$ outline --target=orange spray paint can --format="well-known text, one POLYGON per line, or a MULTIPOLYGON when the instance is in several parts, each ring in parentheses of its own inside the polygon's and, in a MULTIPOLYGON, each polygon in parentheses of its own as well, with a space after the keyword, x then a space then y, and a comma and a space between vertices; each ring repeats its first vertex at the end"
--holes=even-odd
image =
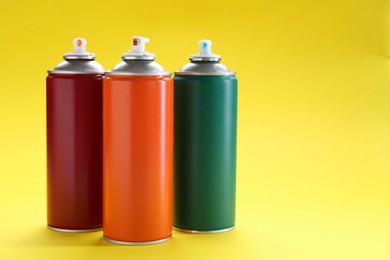
POLYGON ((114 243, 126 245, 136 245, 162 243, 170 239, 172 231, 173 132, 173 81, 170 74, 155 62, 155 55, 144 51, 146 38, 134 36, 132 50, 122 55, 123 61, 106 74, 103 84, 103 231, 105 239, 114 243))

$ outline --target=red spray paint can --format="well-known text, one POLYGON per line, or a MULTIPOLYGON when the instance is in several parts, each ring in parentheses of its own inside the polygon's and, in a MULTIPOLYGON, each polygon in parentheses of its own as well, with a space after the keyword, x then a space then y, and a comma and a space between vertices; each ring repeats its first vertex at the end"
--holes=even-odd
POLYGON ((104 74, 104 68, 95 61, 95 55, 86 51, 86 40, 82 38, 76 38, 73 42, 75 51, 64 54, 64 61, 57 65, 53 70, 49 70, 46 81, 47 111, 47 220, 49 228, 57 231, 74 232, 92 231, 101 228, 102 224, 102 82, 104 74))

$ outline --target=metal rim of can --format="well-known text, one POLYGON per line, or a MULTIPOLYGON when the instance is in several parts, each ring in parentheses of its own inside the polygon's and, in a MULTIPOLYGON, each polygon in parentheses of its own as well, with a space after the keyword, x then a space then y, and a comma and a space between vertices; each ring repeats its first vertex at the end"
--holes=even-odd
POLYGON ((219 76, 236 75, 236 72, 217 73, 210 73, 192 72, 184 72, 178 71, 173 73, 176 75, 187 76, 194 76, 192 75, 201 76, 219 76))
POLYGON ((158 240, 149 241, 141 242, 129 242, 117 240, 111 239, 103 235, 103 238, 107 241, 114 244, 130 246, 148 245, 151 245, 163 243, 171 239, 172 235, 169 236, 169 237, 158 240))
POLYGON ((101 72, 95 71, 85 71, 81 72, 75 71, 69 71, 53 70, 48 70, 47 72, 50 74, 102 74, 102 75, 106 72, 102 71, 101 72))
POLYGON ((233 226, 228 228, 217 230, 210 230, 206 231, 196 230, 192 230, 180 228, 173 226, 174 229, 178 231, 186 233, 199 234, 210 234, 223 233, 228 232, 234 229, 235 226, 233 226))
POLYGON ((105 74, 108 75, 128 76, 171 76, 172 74, 171 72, 153 73, 144 73, 146 74, 135 73, 117 72, 106 71, 105 74))
POLYGON ((135 61, 133 60, 144 61, 153 61, 155 60, 155 56, 148 55, 144 56, 135 56, 127 55, 129 56, 123 55, 122 58, 122 60, 128 60, 135 61))
POLYGON ((221 60, 221 58, 219 57, 201 57, 191 56, 190 59, 190 61, 196 61, 194 62, 205 61, 215 61, 217 62, 221 60))
POLYGON ((47 225, 48 229, 58 232, 67 233, 84 233, 100 231, 102 230, 102 227, 90 229, 72 229, 56 228, 49 225, 47 225))
POLYGON ((95 54, 89 53, 91 54, 81 55, 65 55, 62 57, 66 60, 95 60, 96 56, 95 54))

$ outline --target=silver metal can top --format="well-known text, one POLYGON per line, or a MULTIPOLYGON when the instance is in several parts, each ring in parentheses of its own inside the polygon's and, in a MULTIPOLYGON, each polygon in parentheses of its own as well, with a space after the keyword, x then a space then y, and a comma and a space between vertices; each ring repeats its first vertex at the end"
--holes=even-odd
POLYGON ((175 75, 233 75, 237 74, 235 72, 231 72, 225 65, 219 62, 205 61, 193 61, 189 63, 188 63, 182 67, 180 71, 176 72, 175 71, 175 75))
POLYGON ((106 72, 107 75, 137 75, 148 76, 167 75, 171 75, 171 73, 164 70, 162 66, 157 63, 153 61, 137 60, 124 60, 118 64, 110 71, 106 72))
POLYGON ((199 43, 199 54, 194 54, 190 56, 190 62, 183 66, 180 71, 176 72, 175 71, 175 75, 235 75, 236 73, 229 70, 224 64, 220 63, 221 57, 211 52, 211 48, 212 42, 209 40, 200 40, 199 43))
POLYGON ((166 72, 162 66, 155 62, 155 54, 150 53, 145 50, 145 43, 149 42, 150 39, 139 36, 134 36, 133 38, 132 49, 126 53, 122 54, 123 61, 118 64, 110 71, 106 72, 106 74, 111 75, 139 75, 146 76, 167 75, 171 75, 171 72, 166 72))
POLYGON ((76 74, 104 74, 104 68, 99 63, 95 61, 95 54, 86 51, 86 47, 87 41, 83 38, 76 38, 73 40, 74 48, 74 52, 64 53, 64 60, 60 63, 52 70, 48 70, 49 73, 76 74))

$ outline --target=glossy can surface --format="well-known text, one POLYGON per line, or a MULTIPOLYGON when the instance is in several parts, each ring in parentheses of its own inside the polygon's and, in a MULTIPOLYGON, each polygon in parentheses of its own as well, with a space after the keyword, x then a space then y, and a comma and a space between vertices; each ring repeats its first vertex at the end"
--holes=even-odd
POLYGON ((52 71, 47 77, 46 81, 47 107, 47 219, 49 227, 63 231, 78 231, 94 229, 102 227, 102 86, 103 74, 86 74, 56 73, 52 71))
POLYGON ((105 237, 110 241, 115 241, 121 244, 147 244, 151 241, 164 241, 171 236, 172 228, 172 193, 173 151, 173 81, 171 77, 162 75, 150 76, 114 75, 110 74, 104 79, 103 90, 104 101, 103 108, 103 143, 104 148, 103 155, 104 163, 103 232, 105 237))
POLYGON ((175 101, 174 120, 175 135, 174 150, 174 208, 173 225, 180 230, 195 233, 208 233, 231 230, 235 223, 236 160, 237 96, 237 81, 234 75, 181 75, 176 74, 174 78, 175 90, 174 97, 175 101))

